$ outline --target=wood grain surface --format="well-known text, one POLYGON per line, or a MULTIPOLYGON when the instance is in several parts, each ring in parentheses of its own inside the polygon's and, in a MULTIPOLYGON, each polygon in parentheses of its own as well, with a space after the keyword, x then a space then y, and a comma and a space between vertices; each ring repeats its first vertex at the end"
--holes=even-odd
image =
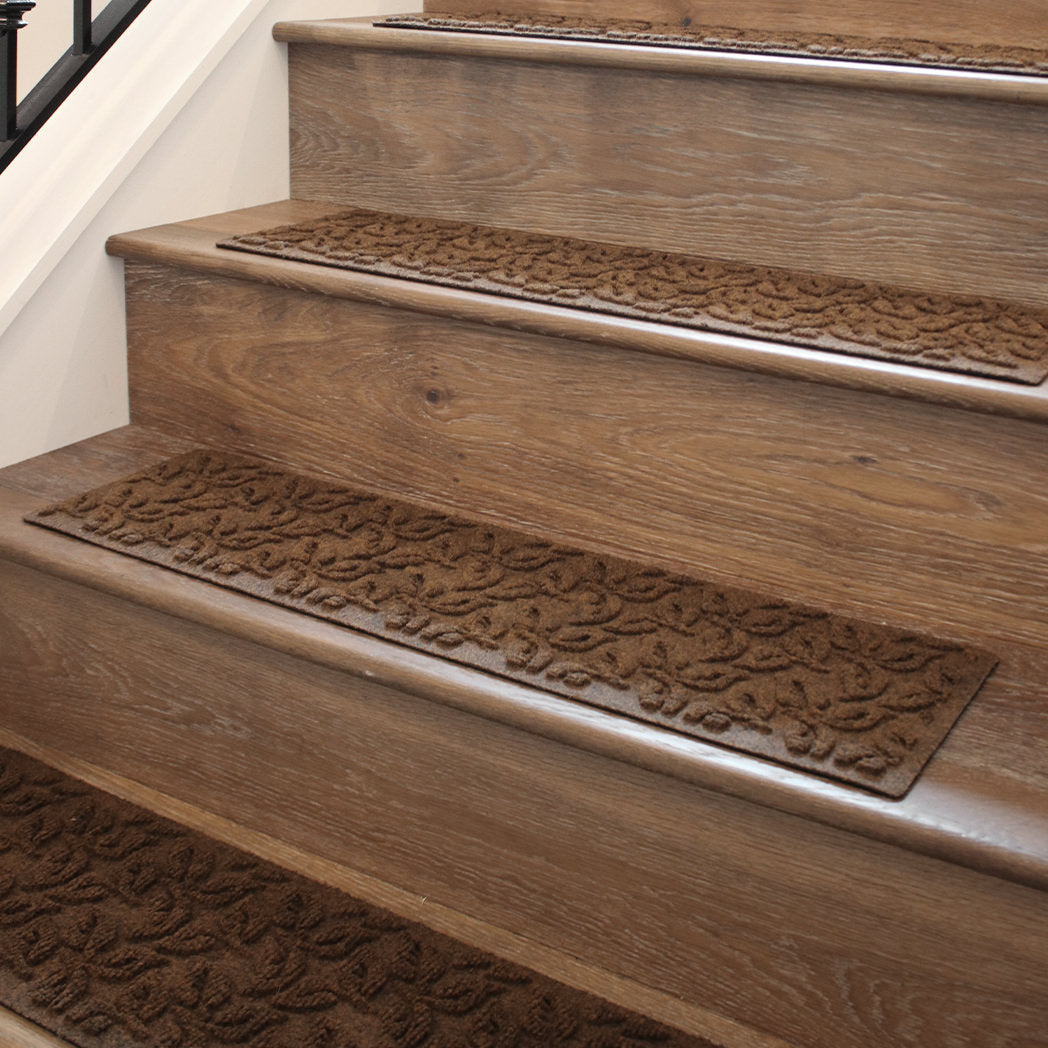
MULTIPOLYGON (((698 1033, 727 1048, 799 1048, 629 979, 624 979, 561 952, 445 907, 424 895, 403 890, 335 862, 321 858, 258 831, 254 831, 195 806, 16 735, 0 728, 0 744, 27 754, 107 792, 254 855, 464 942, 532 969, 582 991, 592 993, 673 1026, 698 1033)), ((42 1042, 39 1048, 49 1048, 54 1042, 42 1042)), ((37 1048, 37 1042, 27 1042, 26 1048, 37 1048)), ((0 1048, 6 1047, 0 1035, 0 1048)))
POLYGON ((1032 386, 824 352, 772 342, 721 335, 501 297, 221 250, 214 245, 227 237, 319 217, 331 211, 332 204, 290 200, 112 236, 106 247, 111 254, 135 261, 163 262, 211 273, 437 315, 651 353, 857 389, 931 401, 987 412, 1048 421, 1048 383, 1032 386))
MULTIPOLYGON (((13 511, 32 497, 109 479, 169 442, 139 429, 5 472, 0 529, 0 731, 145 789, 141 795, 319 872, 366 886, 473 935, 560 967, 623 1003, 645 1000, 697 1034, 720 1032, 729 1048, 1048 1048, 1048 907, 1045 902, 1048 796, 1048 563, 1048 431, 1040 424, 722 366, 626 348, 607 330, 586 343, 454 317, 478 307, 464 298, 412 311, 384 284, 308 294, 285 269, 256 284, 219 273, 209 249, 187 236, 207 274, 142 261, 128 267, 133 419, 166 430, 176 451, 191 443, 224 445, 576 543, 994 647, 1003 664, 910 796, 898 806, 743 765, 745 758, 692 757, 631 727, 573 726, 540 695, 478 680, 385 645, 334 637, 331 628, 107 554, 24 532, 13 511)), ((297 196, 434 215, 794 266, 948 292, 980 292, 1048 304, 1048 107, 806 84, 295 45, 292 60, 292 182, 297 196)), ((975 5, 897 2, 875 17, 974 33, 975 5)), ((1044 31, 1043 9, 1011 1, 994 20, 1003 41, 1044 31)), ((755 0, 752 19, 802 29, 814 5, 755 0)), ((833 27, 859 33, 870 6, 844 0, 833 27)), ((576 11, 584 4, 550 0, 549 11, 576 11)))
POLYGON ((382 52, 408 52, 467 57, 596 68, 641 70, 670 76, 695 75, 776 81, 782 83, 845 87, 853 90, 1018 102, 1039 105, 1048 104, 1048 78, 999 72, 976 72, 959 69, 839 61, 834 59, 658 47, 618 43, 609 47, 583 41, 388 28, 374 29, 375 17, 353 18, 277 22, 273 29, 274 38, 281 42, 329 45, 382 52))
POLYGON ((18 1015, 0 1007, 0 1048, 75 1048, 67 1042, 59 1039, 34 1024, 28 1022, 18 1015))
POLYGON ((0 643, 8 655, 0 668, 8 730, 433 901, 807 1048, 962 1048, 1046 1045, 1043 1019, 1048 1003, 1048 913, 1043 894, 602 759, 293 658, 5 561, 0 643))
MULTIPOLYGON (((822 0, 651 0, 504 0, 499 4, 491 1, 488 9, 517 13, 559 14, 590 18, 627 18, 680 23, 687 19, 700 24, 878 36, 896 36, 952 42, 993 42, 1023 46, 1044 46, 1048 39, 1048 12, 1040 0, 1003 0, 990 6, 983 0, 844 0, 832 4, 822 0)), ((485 7, 476 0, 424 0, 424 10, 437 13, 472 14, 485 7)))
POLYGON ((70 496, 95 483, 141 468, 181 451, 183 445, 133 425, 0 472, 0 532, 5 556, 27 567, 161 611, 322 666, 521 729, 567 745, 821 823, 1041 889, 1048 889, 1048 791, 1042 754, 1048 732, 1043 697, 1048 655, 993 641, 1003 662, 904 801, 891 801, 681 736, 422 654, 219 588, 201 585, 180 575, 21 523, 24 514, 46 502, 70 496))
MULTIPOLYGON (((413 213, 847 276, 942 292, 984 294, 1042 305, 1048 298, 1048 107, 749 79, 534 63, 530 61, 297 44, 291 47, 292 196, 413 213)), ((358 26, 357 34, 395 32, 358 26)))
POLYGON ((22 492, 43 500, 59 501, 84 488, 85 483, 110 483, 151 464, 192 449, 195 443, 142 427, 124 427, 0 469, 0 487, 22 492))
POLYGON ((1048 526, 1048 431, 1041 425, 576 343, 138 263, 128 266, 128 321, 133 421, 208 444, 262 454, 308 470, 324 470, 368 486, 608 553, 634 556, 782 596, 951 636, 1045 644, 1048 633, 1048 566, 1043 555, 1048 526))

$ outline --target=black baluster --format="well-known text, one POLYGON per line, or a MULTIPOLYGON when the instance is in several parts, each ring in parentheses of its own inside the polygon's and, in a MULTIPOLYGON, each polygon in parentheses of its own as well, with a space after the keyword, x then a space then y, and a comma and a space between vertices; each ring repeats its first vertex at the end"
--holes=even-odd
POLYGON ((91 0, 74 0, 73 11, 73 40, 72 51, 74 55, 83 55, 88 53, 92 46, 92 5, 91 0))
POLYGON ((0 117, 3 121, 3 140, 13 139, 17 133, 17 31, 25 26, 22 16, 36 6, 35 0, 12 0, 12 2, 0 2, 0 117))

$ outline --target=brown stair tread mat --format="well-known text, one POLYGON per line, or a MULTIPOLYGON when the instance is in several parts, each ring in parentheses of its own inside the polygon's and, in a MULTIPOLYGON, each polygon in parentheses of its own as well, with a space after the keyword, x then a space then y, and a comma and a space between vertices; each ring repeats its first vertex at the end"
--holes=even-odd
POLYGON ((711 1042, 678 1031, 462 943, 134 806, 7 748, 0 748, 0 1003, 81 1048, 208 1048, 233 1044, 264 1048, 452 1048, 469 1044, 526 1048, 717 1048, 711 1042))
POLYGON ((993 655, 911 631, 852 619, 616 558, 570 549, 503 527, 477 523, 240 456, 199 449, 28 516, 28 521, 254 596, 610 711, 891 796, 904 794, 996 664, 993 655))
POLYGON ((861 36, 703 25, 690 22, 673 24, 631 19, 595 20, 566 15, 513 15, 483 12, 474 14, 452 15, 437 13, 396 15, 373 20, 377 27, 569 40, 613 44, 624 44, 865 63, 890 64, 1035 76, 1048 75, 1048 50, 995 44, 952 43, 891 37, 870 38, 861 36))
POLYGON ((353 208, 327 216, 223 240, 217 246, 240 251, 626 317, 1036 385, 1048 377, 1048 310, 970 296, 954 297, 785 270, 445 220, 395 215, 353 208))

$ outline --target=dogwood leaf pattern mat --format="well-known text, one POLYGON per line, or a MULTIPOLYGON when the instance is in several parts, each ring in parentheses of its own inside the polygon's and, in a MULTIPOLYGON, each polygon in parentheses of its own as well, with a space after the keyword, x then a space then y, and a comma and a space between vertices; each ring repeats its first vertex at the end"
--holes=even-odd
POLYGON ((31 522, 257 597, 629 717, 893 796, 905 793, 997 662, 992 655, 916 632, 856 620, 645 565, 561 546, 513 530, 474 522, 235 455, 200 449, 29 516, 31 522))

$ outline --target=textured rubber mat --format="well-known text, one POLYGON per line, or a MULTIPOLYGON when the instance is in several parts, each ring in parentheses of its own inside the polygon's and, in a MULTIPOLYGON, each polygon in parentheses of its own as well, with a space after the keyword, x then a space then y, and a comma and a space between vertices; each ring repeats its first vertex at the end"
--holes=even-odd
POLYGON ((81 1048, 216 1048, 225 1044, 259 1048, 559 1048, 718 1048, 711 1042, 681 1033, 227 846, 90 787, 21 754, 0 748, 0 1003, 81 1048))
POLYGON ((924 294, 895 287, 533 233, 353 209, 305 222, 220 241, 219 247, 620 316, 1030 384, 1040 383, 1048 374, 1048 312, 983 298, 924 294))
POLYGON ((512 530, 468 521, 333 482, 292 474, 281 467, 219 452, 196 451, 32 515, 34 523, 254 596, 677 732, 895 796, 904 794, 997 662, 991 655, 925 635, 852 619, 635 563, 567 548, 512 530))
POLYGON ((1048 75, 1048 52, 1041 48, 937 42, 899 38, 871 38, 846 35, 757 30, 733 27, 697 25, 672 25, 640 20, 615 20, 596 22, 576 17, 551 15, 513 16, 491 13, 456 16, 435 13, 392 16, 374 20, 378 27, 468 33, 475 33, 745 53, 880 64, 896 64, 1040 76, 1048 75))

